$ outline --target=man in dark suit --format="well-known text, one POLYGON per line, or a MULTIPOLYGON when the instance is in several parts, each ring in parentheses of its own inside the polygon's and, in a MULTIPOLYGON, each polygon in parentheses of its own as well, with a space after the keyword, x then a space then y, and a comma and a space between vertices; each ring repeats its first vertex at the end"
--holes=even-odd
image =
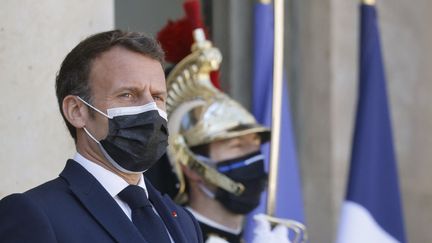
POLYGON ((23 193, 10 195, 0 200, 0 242, 182 242, 187 243, 202 242, 202 236, 198 224, 190 213, 172 202, 167 196, 163 196, 144 178, 142 173, 151 167, 165 152, 167 144, 167 126, 165 104, 167 95, 163 66, 163 52, 154 40, 142 34, 133 32, 124 32, 116 30, 100 33, 87 38, 75 47, 66 57, 56 79, 56 92, 61 113, 75 142, 77 151, 73 159, 67 161, 66 166, 58 178, 23 193))

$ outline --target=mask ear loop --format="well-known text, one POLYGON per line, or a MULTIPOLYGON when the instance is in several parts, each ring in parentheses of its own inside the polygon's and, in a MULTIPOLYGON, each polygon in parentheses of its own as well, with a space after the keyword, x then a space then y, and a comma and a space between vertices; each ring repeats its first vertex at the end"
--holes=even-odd
POLYGON ((199 183, 198 185, 201 191, 209 197, 209 198, 214 199, 215 197, 215 193, 213 192, 204 185, 205 184, 199 183))
POLYGON ((100 142, 95 138, 94 137, 94 136, 89 133, 91 132, 87 132, 89 131, 84 127, 83 128, 84 130, 88 136, 92 139, 98 144, 100 144, 100 142))
MULTIPOLYGON (((208 157, 197 154, 195 154, 196 158, 203 162, 214 169, 216 169, 216 165, 214 161, 213 161, 209 158, 208 157)), ((198 186, 201 191, 207 196, 212 199, 215 199, 215 193, 212 191, 206 186, 202 183, 199 183, 198 186)))
POLYGON ((196 154, 195 153, 195 157, 202 162, 214 169, 216 169, 216 162, 215 162, 211 159, 208 157, 202 155, 196 154))
POLYGON ((93 109, 102 115, 110 119, 114 118, 106 114, 90 104, 90 103, 87 102, 79 96, 76 96, 77 98, 85 104, 93 109))
MULTIPOLYGON (((87 102, 79 96, 76 96, 77 98, 85 104, 93 109, 102 115, 110 119, 112 119, 111 117, 104 113, 87 102)), ((87 135, 98 144, 100 144, 100 142, 87 130, 85 126, 83 128, 87 135)))

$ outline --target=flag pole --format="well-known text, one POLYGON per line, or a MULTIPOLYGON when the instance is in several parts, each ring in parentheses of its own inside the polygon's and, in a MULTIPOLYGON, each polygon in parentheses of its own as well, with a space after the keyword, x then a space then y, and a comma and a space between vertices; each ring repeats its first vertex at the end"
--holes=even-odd
POLYGON ((274 35, 273 80, 272 110, 272 134, 270 152, 269 178, 266 213, 271 216, 274 216, 276 205, 276 195, 277 183, 280 142, 281 122, 281 115, 283 80, 283 53, 284 45, 283 47, 284 26, 284 0, 274 0, 274 35))
POLYGON ((375 5, 376 1, 377 0, 361 0, 361 4, 362 3, 366 5, 375 5))

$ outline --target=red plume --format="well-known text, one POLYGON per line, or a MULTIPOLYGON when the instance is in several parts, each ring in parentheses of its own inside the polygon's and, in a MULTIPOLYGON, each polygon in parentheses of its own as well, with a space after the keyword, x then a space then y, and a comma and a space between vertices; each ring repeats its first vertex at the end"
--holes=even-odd
MULTIPOLYGON (((181 61, 185 57, 191 53, 191 47, 194 41, 193 38, 193 30, 197 28, 203 28, 207 38, 208 38, 208 34, 204 25, 201 12, 201 8, 199 0, 188 0, 184 2, 183 6, 186 16, 176 21, 168 21, 167 25, 157 34, 157 38, 165 52, 165 57, 168 62, 175 64, 181 61)), ((210 73, 212 84, 220 90, 219 77, 219 71, 215 71, 210 73)))
POLYGON ((190 53, 190 49, 193 42, 192 32, 193 30, 187 18, 183 18, 177 21, 169 21, 167 25, 157 34, 157 38, 165 52, 165 60, 174 64, 179 62, 190 53))
POLYGON ((201 10, 200 2, 197 0, 193 0, 191 1, 186 1, 183 5, 184 10, 186 13, 186 15, 190 22, 193 29, 200 28, 206 29, 205 28, 202 17, 201 10))

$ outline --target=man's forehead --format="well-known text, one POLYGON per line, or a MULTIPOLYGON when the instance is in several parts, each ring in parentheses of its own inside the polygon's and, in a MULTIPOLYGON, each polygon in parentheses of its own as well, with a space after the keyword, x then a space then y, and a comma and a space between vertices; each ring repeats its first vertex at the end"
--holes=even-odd
POLYGON ((92 60, 91 71, 96 67, 104 67, 110 70, 123 69, 131 69, 139 65, 146 66, 150 64, 161 69, 163 74, 162 64, 157 60, 143 53, 135 52, 119 46, 115 46, 104 52, 99 55, 92 60), (134 63, 136 65, 130 65, 134 63))
POLYGON ((113 47, 113 48, 105 52, 93 61, 90 72, 90 82, 97 86, 104 86, 104 88, 117 89, 127 89, 142 88, 143 85, 150 86, 155 92, 162 93, 166 93, 166 85, 165 76, 161 65, 158 61, 143 54, 130 51, 124 48, 113 47))

